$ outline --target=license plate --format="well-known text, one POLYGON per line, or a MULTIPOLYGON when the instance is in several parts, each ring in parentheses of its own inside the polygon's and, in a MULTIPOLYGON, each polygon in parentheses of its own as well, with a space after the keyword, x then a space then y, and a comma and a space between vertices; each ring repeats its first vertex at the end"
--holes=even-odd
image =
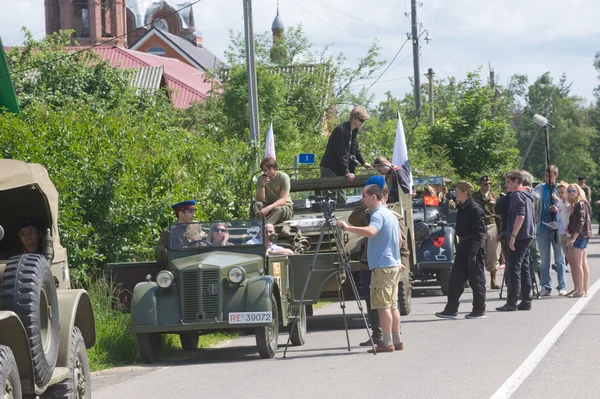
POLYGON ((263 323, 272 323, 272 312, 238 312, 234 313, 229 313, 229 324, 240 324, 263 323))

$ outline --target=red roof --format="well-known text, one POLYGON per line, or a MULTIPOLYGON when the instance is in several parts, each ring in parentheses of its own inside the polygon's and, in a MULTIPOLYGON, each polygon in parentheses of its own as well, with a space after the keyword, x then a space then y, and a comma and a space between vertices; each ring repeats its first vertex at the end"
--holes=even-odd
POLYGON ((98 46, 93 48, 93 51, 97 53, 102 59, 108 61, 111 65, 122 68, 135 68, 153 66, 163 66, 165 79, 169 88, 172 92, 170 95, 174 106, 178 108, 187 108, 193 102, 202 102, 208 95, 211 85, 204 80, 205 74, 197 69, 179 60, 150 54, 127 49, 115 46, 98 46))

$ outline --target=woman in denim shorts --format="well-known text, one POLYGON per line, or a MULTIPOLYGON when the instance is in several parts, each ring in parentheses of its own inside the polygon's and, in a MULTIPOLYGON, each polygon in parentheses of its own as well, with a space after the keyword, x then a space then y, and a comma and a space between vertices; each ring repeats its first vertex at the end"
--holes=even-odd
MULTIPOLYGON (((569 184, 563 181, 561 181, 557 186, 556 190, 558 195, 552 193, 552 196, 559 210, 557 216, 559 241, 567 262, 569 265, 572 264, 571 256, 572 256, 571 246, 566 246, 570 238, 567 232, 567 227, 569 223, 569 218, 572 212, 572 208, 568 200, 567 191, 569 184)), ((574 285, 579 277, 576 273, 580 270, 571 271, 571 275, 574 285)), ((577 290, 573 290, 569 294, 574 294, 577 290)))
POLYGON ((587 245, 592 234, 590 218, 590 207, 583 191, 579 185, 575 184, 570 184, 567 189, 568 200, 572 208, 567 229, 567 233, 571 236, 567 244, 571 254, 571 267, 575 284, 573 292, 567 294, 568 297, 577 298, 587 295, 589 280, 589 268, 587 262, 587 245))

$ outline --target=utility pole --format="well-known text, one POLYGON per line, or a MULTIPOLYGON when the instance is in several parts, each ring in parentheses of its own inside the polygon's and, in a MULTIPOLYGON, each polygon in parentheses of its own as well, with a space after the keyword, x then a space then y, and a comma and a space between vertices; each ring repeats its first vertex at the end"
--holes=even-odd
POLYGON ((432 68, 428 69, 429 91, 430 115, 430 124, 433 125, 435 120, 434 113, 434 99, 433 84, 433 80, 434 72, 432 68))
POLYGON ((417 115, 420 115, 422 106, 420 88, 420 77, 419 54, 419 38, 418 34, 417 13, 417 0, 411 0, 411 19, 412 31, 411 35, 413 47, 413 56, 414 78, 414 85, 415 103, 417 115))
POLYGON ((492 118, 496 118, 497 114, 496 102, 497 98, 497 93, 495 81, 495 73, 490 64, 490 84, 492 88, 494 94, 493 95, 492 117, 492 118))
POLYGON ((258 160, 259 156, 258 152, 259 136, 259 123, 258 100, 256 77, 255 60, 253 27, 252 18, 252 0, 243 0, 244 12, 245 38, 248 81, 248 105, 249 111, 250 139, 251 143, 257 152, 257 163, 256 167, 258 167, 258 160))

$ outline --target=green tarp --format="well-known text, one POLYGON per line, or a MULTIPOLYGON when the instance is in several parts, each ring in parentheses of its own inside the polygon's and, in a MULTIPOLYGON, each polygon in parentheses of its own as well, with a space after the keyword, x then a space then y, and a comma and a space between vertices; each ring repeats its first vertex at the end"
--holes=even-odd
POLYGON ((0 39, 0 109, 7 108, 11 112, 18 114, 20 111, 18 102, 14 88, 11 79, 4 49, 1 38, 0 39))

